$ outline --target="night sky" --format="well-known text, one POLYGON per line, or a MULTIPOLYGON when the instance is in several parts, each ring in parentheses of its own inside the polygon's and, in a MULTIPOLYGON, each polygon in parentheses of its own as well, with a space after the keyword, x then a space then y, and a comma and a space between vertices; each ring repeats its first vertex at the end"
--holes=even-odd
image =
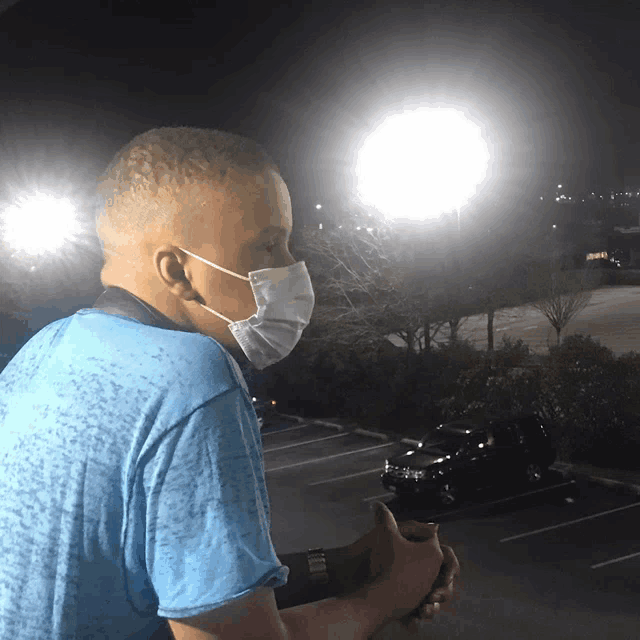
MULTIPOLYGON (((297 225, 318 220, 315 203, 334 209, 354 198, 353 171, 356 145, 384 114, 434 99, 464 106, 482 123, 493 154, 492 175, 479 201, 488 204, 532 197, 561 181, 573 190, 619 184, 626 170, 640 167, 639 12, 632 2, 439 2, 306 2, 166 0, 162 2, 101 0, 22 0, 6 3, 0 18, 0 91, 2 96, 0 200, 7 201, 35 185, 48 185, 89 203, 94 178, 119 148, 137 134, 155 126, 186 125, 219 128, 252 137, 266 146, 280 165, 291 192, 297 225)), ((94 294, 99 266, 91 251, 72 249, 29 272, 4 256, 5 277, 20 284, 24 304, 32 306, 77 291, 94 294)))

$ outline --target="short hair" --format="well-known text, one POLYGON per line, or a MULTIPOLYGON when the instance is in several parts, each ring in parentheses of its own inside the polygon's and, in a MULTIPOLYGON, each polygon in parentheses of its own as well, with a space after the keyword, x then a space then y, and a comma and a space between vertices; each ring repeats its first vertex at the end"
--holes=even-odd
POLYGON ((149 205, 160 189, 206 182, 223 185, 228 181, 227 171, 232 167, 258 172, 267 166, 272 166, 279 172, 277 165, 262 146, 248 138, 220 130, 181 126, 154 128, 136 136, 117 152, 102 174, 97 178, 96 197, 96 229, 99 235, 105 259, 111 255, 120 253, 113 238, 143 234, 149 227, 175 229, 174 211, 167 207, 149 205), (122 196, 135 197, 139 195, 143 197, 132 206, 123 204, 122 196))

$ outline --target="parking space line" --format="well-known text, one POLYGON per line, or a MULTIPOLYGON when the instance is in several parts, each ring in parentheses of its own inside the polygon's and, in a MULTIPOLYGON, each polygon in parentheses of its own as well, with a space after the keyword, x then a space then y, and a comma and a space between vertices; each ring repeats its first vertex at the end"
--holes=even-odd
POLYGON ((535 530, 522 534, 501 539, 500 542, 504 542, 522 538, 544 532, 585 521, 596 518, 616 512, 636 507, 640 507, 640 502, 593 514, 585 517, 559 524, 535 530))
POLYGON ((391 496, 395 496, 395 494, 393 493, 384 493, 386 494, 382 494, 375 496, 363 499, 363 502, 370 502, 368 501, 378 500, 382 498, 391 496))
POLYGON ((591 569, 600 568, 600 567, 619 562, 636 557, 640 556, 640 552, 635 553, 631 554, 621 557, 617 558, 607 561, 590 566, 591 569))
POLYGON ((454 511, 441 512, 443 516, 448 516, 475 509, 493 506, 543 492, 548 491, 566 486, 575 484, 574 480, 557 485, 553 485, 521 494, 518 494, 487 503, 480 503, 461 508, 454 511))
POLYGON ((274 451, 278 451, 299 446, 331 439, 340 437, 344 437, 350 435, 349 433, 342 433, 340 434, 334 435, 303 442, 295 443, 278 447, 275 447, 267 449, 263 449, 264 454, 265 453, 274 451))
POLYGON ((369 470, 362 472, 357 473, 321 481, 308 484, 307 486, 317 486, 323 484, 334 482, 355 477, 368 474, 375 473, 375 472, 380 473, 383 471, 382 467, 377 467, 379 468, 369 470))
POLYGON ((395 446, 395 442, 383 444, 354 451, 350 451, 321 458, 318 458, 272 469, 266 469, 267 473, 291 468, 332 459, 340 457, 377 449, 384 447, 395 446))
POLYGON ((287 432, 292 430, 299 429, 304 427, 311 426, 310 423, 303 423, 290 427, 286 429, 279 430, 269 431, 262 430, 261 433, 263 437, 269 435, 273 435, 287 432))

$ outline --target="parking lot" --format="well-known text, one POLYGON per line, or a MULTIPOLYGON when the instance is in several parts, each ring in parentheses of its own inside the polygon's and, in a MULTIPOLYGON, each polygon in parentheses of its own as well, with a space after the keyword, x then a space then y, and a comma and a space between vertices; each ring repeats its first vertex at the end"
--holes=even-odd
MULTIPOLYGON (((523 492, 507 486, 489 490, 450 509, 441 509, 427 499, 405 503, 383 489, 380 480, 385 458, 408 450, 408 445, 322 424, 288 422, 263 430, 265 471, 272 504, 272 534, 277 553, 300 551, 313 546, 331 547, 348 544, 373 527, 370 505, 375 499, 385 501, 399 520, 439 521, 442 541, 454 547, 463 567, 462 588, 452 610, 441 613, 423 636, 432 638, 538 638, 542 633, 548 638, 637 638, 637 612, 640 608, 640 505, 639 499, 554 471, 543 486, 523 492)), ((379 637, 408 638, 401 628, 391 624, 379 637)))

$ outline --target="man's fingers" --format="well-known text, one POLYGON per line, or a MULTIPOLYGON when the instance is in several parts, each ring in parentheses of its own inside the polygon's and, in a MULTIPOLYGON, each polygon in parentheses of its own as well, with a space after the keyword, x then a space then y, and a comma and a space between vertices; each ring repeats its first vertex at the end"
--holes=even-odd
POLYGON ((413 538, 413 541, 422 541, 430 539, 438 529, 438 525, 432 522, 426 523, 422 523, 412 520, 398 523, 398 528, 403 537, 409 539, 413 538))
POLYGON ((443 567, 446 567, 443 583, 447 585, 458 577, 460 573, 460 564, 452 548, 446 545, 440 545, 444 556, 443 567))

